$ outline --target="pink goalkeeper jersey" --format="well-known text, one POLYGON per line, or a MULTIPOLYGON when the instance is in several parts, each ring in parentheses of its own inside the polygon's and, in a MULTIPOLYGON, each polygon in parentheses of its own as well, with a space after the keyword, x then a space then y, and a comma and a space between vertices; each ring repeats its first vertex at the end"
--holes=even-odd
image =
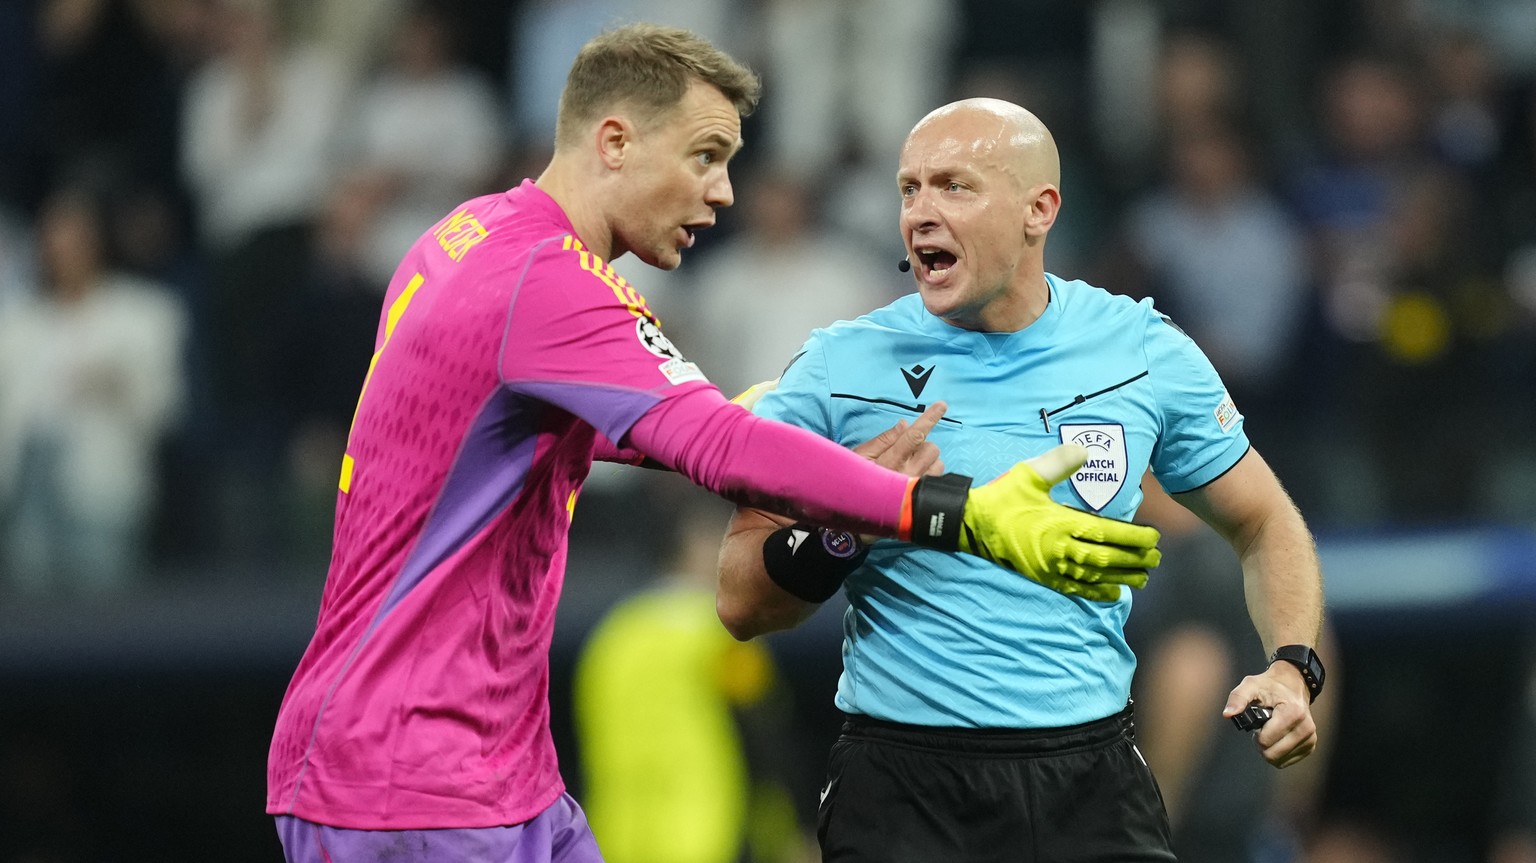
POLYGON ((359 402, 343 466, 330 569, 315 635, 285 695, 270 753, 267 810, 338 826, 368 829, 493 826, 521 822, 541 812, 564 790, 548 728, 547 657, 564 568, 570 512, 603 433, 615 442, 656 402, 710 384, 667 343, 641 297, 577 241, 561 208, 529 181, 510 191, 469 201, 423 236, 406 256, 388 290, 374 357, 359 402))
POLYGON ((905 535, 909 480, 801 429, 757 418, 729 403, 668 342, 640 296, 578 242, 562 209, 530 181, 515 189, 470 201, 432 228, 407 254, 392 283, 343 462, 331 561, 316 632, 284 697, 269 755, 267 811, 343 828, 418 829, 500 826, 525 822, 549 806, 564 790, 548 725, 548 652, 563 578, 570 513, 594 457, 619 458, 614 443, 630 435, 637 448, 730 499, 868 532, 905 535))

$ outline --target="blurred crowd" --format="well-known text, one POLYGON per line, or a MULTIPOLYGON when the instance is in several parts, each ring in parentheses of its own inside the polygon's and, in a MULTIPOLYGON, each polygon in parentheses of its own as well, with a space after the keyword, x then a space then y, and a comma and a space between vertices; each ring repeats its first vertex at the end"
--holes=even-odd
MULTIPOLYGON (((605 24, 641 18, 687 24, 750 62, 768 83, 735 176, 740 201, 675 274, 620 261, 685 351, 728 392, 774 376, 810 328, 872 308, 904 292, 891 165, 907 128, 928 109, 954 96, 997 95, 1033 108, 1057 134, 1064 158, 1064 213, 1047 252, 1052 271, 1155 301, 1203 346, 1224 375, 1256 441, 1319 527, 1532 519, 1536 507, 1536 307, 1536 11, 1514 0, 1369 0, 1251 4, 1118 0, 1087 4, 990 0, 766 0, 729 4, 721 0, 16 0, 0 11, 0 429, 0 582, 28 591, 100 591, 159 573, 323 562, 339 455, 372 343, 383 289, 402 249, 457 202, 536 176, 548 154, 561 78, 577 47, 605 24)), ((599 470, 593 495, 638 495, 646 480, 599 470)))
MULTIPOLYGON (((1051 272, 1157 302, 1211 356, 1248 421, 1248 431, 1318 530, 1536 521, 1536 162, 1536 5, 1526 0, 837 0, 6 0, 0 3, 0 465, 0 596, 95 597, 158 581, 276 578, 317 585, 324 569, 342 450, 394 264, 414 238, 461 201, 536 177, 548 157, 562 77, 578 47, 607 24, 644 19, 691 27, 754 66, 767 86, 733 173, 738 202, 671 274, 621 259, 616 267, 645 293, 673 341, 729 394, 776 376, 812 328, 868 311, 912 289, 896 228, 895 158, 906 132, 927 110, 956 97, 993 95, 1029 106, 1054 131, 1062 153, 1064 210, 1046 251, 1051 272)), ((663 542, 686 485, 642 471, 600 466, 582 496, 572 534, 608 600, 669 567, 663 542)), ((1503 860, 1536 858, 1536 823, 1503 860)), ((1338 860, 1386 859, 1362 844, 1337 853, 1338 860)))

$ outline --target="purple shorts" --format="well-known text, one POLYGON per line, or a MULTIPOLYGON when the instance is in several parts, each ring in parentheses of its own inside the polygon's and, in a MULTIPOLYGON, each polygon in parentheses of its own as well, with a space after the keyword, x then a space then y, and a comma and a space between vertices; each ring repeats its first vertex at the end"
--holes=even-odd
POLYGON ((276 825, 287 863, 371 863, 386 860, 408 863, 604 863, 583 811, 571 796, 564 794, 531 821, 504 827, 386 831, 344 829, 317 824, 292 816, 276 816, 276 825))

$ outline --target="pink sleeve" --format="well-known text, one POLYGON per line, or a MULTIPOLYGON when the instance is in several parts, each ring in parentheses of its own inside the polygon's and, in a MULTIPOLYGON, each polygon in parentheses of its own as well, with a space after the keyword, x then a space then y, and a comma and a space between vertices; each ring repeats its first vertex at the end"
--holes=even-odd
POLYGON ((630 427, 627 443, 700 485, 732 501, 819 524, 890 537, 905 536, 910 518, 905 512, 912 480, 803 429, 758 417, 725 399, 715 388, 682 392, 657 404, 630 427))
MULTIPOLYGON (((509 310, 497 370, 504 385, 514 391, 563 408, 593 425, 607 441, 622 443, 631 424, 660 401, 685 390, 714 388, 695 365, 687 361, 661 330, 660 323, 641 296, 605 262, 587 252, 570 235, 545 243, 529 257, 509 310)), ((598 459, 628 461, 639 456, 620 446, 600 445, 598 459)))

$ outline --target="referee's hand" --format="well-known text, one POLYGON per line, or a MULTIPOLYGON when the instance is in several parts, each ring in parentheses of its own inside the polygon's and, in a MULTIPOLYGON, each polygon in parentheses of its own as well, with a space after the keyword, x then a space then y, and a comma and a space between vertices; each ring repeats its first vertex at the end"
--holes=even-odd
POLYGON ((855 447, 854 451, 889 469, 914 477, 943 474, 944 467, 938 446, 928 440, 928 436, 947 410, 947 404, 940 401, 932 404, 910 424, 905 420, 900 420, 890 428, 868 441, 855 447))
POLYGON ((1272 710, 1272 717, 1253 734, 1255 742, 1266 761, 1278 768, 1285 768, 1302 760, 1314 751, 1318 742, 1317 727, 1311 712, 1311 702, 1306 685, 1297 669, 1286 661, 1272 663, 1266 671, 1246 677, 1231 691, 1222 715, 1231 718, 1255 701, 1272 710))

